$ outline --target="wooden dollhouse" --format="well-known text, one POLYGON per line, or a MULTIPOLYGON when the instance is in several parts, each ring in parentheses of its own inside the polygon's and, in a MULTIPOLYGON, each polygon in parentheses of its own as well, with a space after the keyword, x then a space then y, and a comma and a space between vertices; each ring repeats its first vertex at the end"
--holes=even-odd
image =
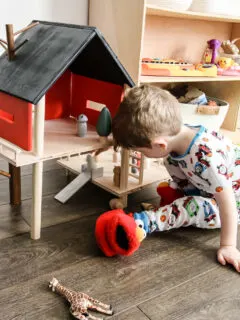
MULTIPOLYGON (((41 219, 42 182, 43 161, 60 158, 59 163, 74 172, 74 163, 77 163, 75 172, 79 174, 79 155, 90 153, 104 147, 96 132, 95 127, 101 108, 106 105, 113 117, 122 98, 125 84, 131 87, 135 84, 97 28, 39 21, 33 21, 33 27, 28 27, 14 41, 14 36, 21 32, 13 32, 13 25, 8 25, 7 36, 8 42, 0 39, 8 54, 4 53, 0 59, 0 156, 8 161, 9 168, 10 182, 10 198, 12 204, 19 204, 21 200, 21 190, 20 167, 31 164, 33 167, 31 233, 33 239, 40 239, 41 219), (77 118, 80 114, 85 114, 88 119, 88 129, 86 137, 79 137, 76 133, 76 121, 72 118, 77 118)), ((121 173, 121 183, 119 187, 113 185, 113 162, 108 160, 109 154, 100 157, 100 164, 104 169, 103 177, 94 179, 95 183, 125 200, 125 206, 127 194, 155 181, 157 177, 154 173, 147 175, 144 182, 143 175, 143 167, 139 166, 139 176, 129 178, 129 152, 122 149, 122 157, 120 161, 121 173)))

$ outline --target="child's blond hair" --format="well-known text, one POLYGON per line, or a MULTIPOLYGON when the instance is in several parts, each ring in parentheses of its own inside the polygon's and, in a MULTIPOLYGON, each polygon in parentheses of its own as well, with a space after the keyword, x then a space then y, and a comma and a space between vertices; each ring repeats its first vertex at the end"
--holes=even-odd
POLYGON ((180 107, 177 99, 168 92, 157 87, 148 85, 141 85, 128 90, 127 90, 124 98, 120 105, 117 113, 113 120, 112 127, 113 136, 115 149, 120 146, 128 149, 130 148, 145 147, 151 148, 151 143, 153 139, 159 136, 173 136, 179 133, 182 124, 180 112, 180 107))

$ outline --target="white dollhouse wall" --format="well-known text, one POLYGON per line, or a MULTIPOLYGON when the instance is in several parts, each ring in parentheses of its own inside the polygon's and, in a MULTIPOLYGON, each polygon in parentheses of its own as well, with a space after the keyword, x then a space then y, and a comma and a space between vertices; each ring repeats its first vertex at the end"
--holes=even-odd
MULTIPOLYGON (((0 38, 5 39, 6 37, 5 28, 5 24, 14 24, 14 30, 18 30, 24 27, 30 23, 33 19, 40 20, 69 23, 81 25, 87 25, 88 19, 88 0, 10 0, 6 1, 0 1, 0 38)), ((2 49, 0 46, 0 53, 2 53, 2 49)))

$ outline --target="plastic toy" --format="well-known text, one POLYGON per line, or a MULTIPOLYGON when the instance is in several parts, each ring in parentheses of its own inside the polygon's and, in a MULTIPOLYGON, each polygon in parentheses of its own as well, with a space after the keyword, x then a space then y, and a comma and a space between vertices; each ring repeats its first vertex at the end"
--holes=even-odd
POLYGON ((211 63, 214 64, 216 63, 216 61, 218 54, 218 49, 219 49, 221 45, 221 41, 220 41, 216 39, 212 39, 207 42, 210 49, 212 50, 212 54, 211 63))
POLYGON ((240 76, 240 66, 231 58, 224 57, 220 57, 218 61, 218 75, 225 76, 240 76))
POLYGON ((101 302, 91 297, 84 293, 74 291, 62 286, 56 278, 53 278, 49 283, 49 288, 51 288, 53 292, 56 292, 61 295, 70 303, 70 307, 69 311, 76 319, 85 320, 89 319, 96 320, 103 320, 102 318, 96 317, 88 313, 88 309, 102 313, 108 315, 113 315, 113 311, 111 305, 104 304, 101 302))
POLYGON ((224 53, 228 54, 232 54, 235 55, 239 54, 239 49, 236 45, 235 43, 240 39, 240 38, 237 38, 232 41, 228 40, 222 42, 221 46, 224 51, 224 53))
POLYGON ((142 58, 142 70, 141 74, 149 76, 170 76, 179 77, 177 76, 185 77, 183 76, 190 77, 217 77, 217 67, 213 64, 198 64, 196 65, 184 62, 160 60, 147 58, 142 58))

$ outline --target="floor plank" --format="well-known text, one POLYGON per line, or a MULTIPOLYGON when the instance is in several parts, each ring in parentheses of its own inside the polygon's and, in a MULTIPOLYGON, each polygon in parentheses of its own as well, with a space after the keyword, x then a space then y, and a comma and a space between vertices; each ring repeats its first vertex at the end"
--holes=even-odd
MULTIPOLYGON (((215 251, 218 240, 218 233, 210 231, 190 232, 182 231, 184 235, 174 237, 174 233, 168 232, 155 237, 151 237, 142 244, 142 248, 131 257, 124 257, 108 258, 102 257, 96 246, 93 233, 95 221, 95 217, 91 216, 72 222, 43 229, 41 241, 29 241, 28 237, 24 235, 0 241, 1 262, 0 271, 0 305, 2 318, 18 319, 29 318, 56 307, 56 302, 59 298, 50 293, 46 287, 47 283, 53 275, 63 282, 67 286, 87 293, 107 303, 111 303, 115 308, 117 315, 124 310, 153 297, 170 288, 178 285, 200 274, 216 267, 215 251), (202 254, 206 247, 211 249, 211 255, 202 254)), ((65 313, 66 317, 68 313, 67 307, 65 313)))
MULTIPOLYGON (((52 159, 54 160, 49 160, 44 162, 43 165, 43 171, 45 172, 57 169, 60 169, 60 166, 57 164, 56 159, 52 159)), ((21 167, 21 176, 30 175, 32 174, 32 165, 28 165, 21 167)), ((8 163, 6 160, 0 159, 0 169, 8 172, 8 163)), ((0 175, 0 180, 5 179, 7 179, 0 175)))
POLYGON ((240 300, 240 279, 239 274, 231 269, 231 268, 218 266, 217 268, 202 275, 200 275, 189 281, 177 287, 175 287, 148 301, 139 305, 139 308, 152 320, 157 320, 161 319, 168 320, 217 320, 239 320, 240 300))
POLYGON ((142 320, 146 320, 150 319, 148 317, 144 315, 145 314, 138 309, 139 308, 133 307, 123 312, 118 315, 116 315, 110 318, 112 320, 142 320))
MULTIPOLYGON (((100 214, 108 210, 109 210, 109 202, 112 197, 109 193, 90 183, 88 183, 73 196, 67 203, 63 204, 54 199, 53 195, 45 196, 42 202, 42 227, 46 227, 57 224, 75 220, 80 218, 86 216, 94 214, 100 214)), ((31 212, 31 201, 24 201, 21 207, 20 214, 25 218, 26 222, 30 224, 31 212)))
MULTIPOLYGON (((52 170, 48 172, 44 172, 43 175, 43 195, 54 194, 58 192, 62 188, 66 185, 67 181, 67 179, 65 175, 65 171, 63 169, 59 169, 57 170, 52 170)), ((27 175, 22 177, 22 200, 29 199, 31 199, 32 195, 32 177, 31 175, 27 175)), ((0 187, 0 205, 7 204, 9 203, 9 183, 8 179, 3 179, 5 180, 1 180, 0 187)))
POLYGON ((29 226, 23 218, 19 213, 19 207, 16 207, 8 205, 3 205, 5 206, 0 206, 0 239, 2 239, 10 237, 27 232, 29 232, 29 226))

